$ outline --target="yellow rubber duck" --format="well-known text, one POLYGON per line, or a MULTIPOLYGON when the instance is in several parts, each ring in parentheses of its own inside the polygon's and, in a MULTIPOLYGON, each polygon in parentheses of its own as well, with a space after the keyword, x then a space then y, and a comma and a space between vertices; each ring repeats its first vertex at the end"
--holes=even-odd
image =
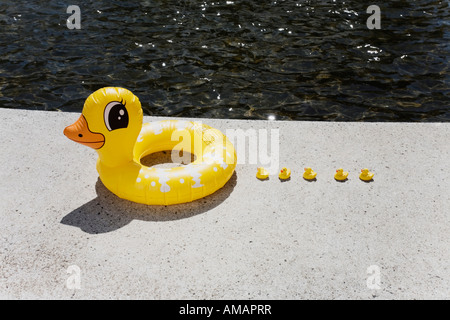
POLYGON ((335 179, 339 181, 345 181, 347 178, 349 173, 348 172, 344 172, 342 168, 340 168, 336 170, 336 174, 334 176, 335 179))
POLYGON ((285 180, 289 179, 291 174, 291 170, 285 167, 283 167, 280 172, 279 175, 279 179, 284 180, 285 180))
POLYGON ((317 174, 317 172, 313 171, 312 168, 308 167, 307 167, 303 169, 305 170, 305 171, 303 175, 303 178, 307 180, 314 180, 316 178, 317 174))
POLYGON ((374 173, 372 173, 366 168, 365 168, 361 170, 361 174, 360 174, 359 178, 364 181, 371 181, 373 179, 374 173))
POLYGON ((258 167, 256 177, 261 180, 263 180, 268 179, 269 175, 269 173, 266 169, 262 167, 258 167))

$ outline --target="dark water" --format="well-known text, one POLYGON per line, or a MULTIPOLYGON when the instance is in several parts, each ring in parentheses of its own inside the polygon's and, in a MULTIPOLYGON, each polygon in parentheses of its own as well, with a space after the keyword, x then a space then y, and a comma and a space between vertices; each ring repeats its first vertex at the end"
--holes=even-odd
POLYGON ((277 119, 362 121, 450 121, 449 87, 450 19, 449 1, 381 1, 374 3, 355 1, 267 1, 261 0, 201 1, 150 0, 144 1, 46 1, 0 0, 0 107, 70 111, 81 111, 85 98, 96 89, 110 85, 126 87, 139 97, 147 114, 169 116, 263 119, 273 116, 277 119), (66 25, 68 4, 77 4, 81 10, 81 30, 69 30, 66 25), (368 30, 366 9, 372 3, 381 7, 381 30, 368 30))

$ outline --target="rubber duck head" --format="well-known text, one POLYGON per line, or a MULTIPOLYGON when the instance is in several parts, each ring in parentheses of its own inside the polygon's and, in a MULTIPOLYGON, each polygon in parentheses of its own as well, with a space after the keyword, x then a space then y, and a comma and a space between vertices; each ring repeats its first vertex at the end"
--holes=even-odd
POLYGON ((362 171, 361 172, 365 175, 367 175, 369 173, 369 169, 365 168, 360 170, 362 171))
POLYGON ((142 127, 143 113, 139 99, 127 89, 114 87, 107 87, 98 90, 91 94, 86 100, 80 118, 73 124, 65 128, 64 133, 69 139, 97 150, 101 161, 110 166, 117 166, 132 160, 134 146, 142 127))
POLYGON ((313 168, 307 167, 303 169, 305 170, 304 171, 307 173, 311 173, 312 169, 313 168))
POLYGON ((336 170, 336 173, 341 174, 343 174, 343 168, 340 168, 336 170))

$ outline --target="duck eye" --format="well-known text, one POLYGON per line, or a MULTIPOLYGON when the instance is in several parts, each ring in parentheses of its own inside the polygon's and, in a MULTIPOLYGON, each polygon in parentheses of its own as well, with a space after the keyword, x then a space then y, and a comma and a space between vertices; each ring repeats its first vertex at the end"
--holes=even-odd
POLYGON ((127 128, 129 120, 128 113, 125 105, 117 101, 112 102, 108 103, 105 109, 104 114, 104 121, 106 126, 109 131, 111 131, 122 128, 127 128))

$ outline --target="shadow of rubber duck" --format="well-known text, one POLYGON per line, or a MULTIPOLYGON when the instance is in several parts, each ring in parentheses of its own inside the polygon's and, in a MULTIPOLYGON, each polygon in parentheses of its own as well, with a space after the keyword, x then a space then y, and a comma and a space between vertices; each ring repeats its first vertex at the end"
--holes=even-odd
POLYGON ((141 204, 122 199, 118 197, 107 189, 99 178, 95 186, 97 197, 85 204, 69 213, 61 219, 61 223, 67 225, 77 227, 86 233, 93 234, 105 233, 114 231, 128 224, 133 220, 154 221, 163 222, 188 218, 208 211, 219 205, 228 198, 235 187, 237 180, 235 171, 229 181, 220 189, 214 193, 206 197, 188 203, 165 206, 149 205, 141 204))

